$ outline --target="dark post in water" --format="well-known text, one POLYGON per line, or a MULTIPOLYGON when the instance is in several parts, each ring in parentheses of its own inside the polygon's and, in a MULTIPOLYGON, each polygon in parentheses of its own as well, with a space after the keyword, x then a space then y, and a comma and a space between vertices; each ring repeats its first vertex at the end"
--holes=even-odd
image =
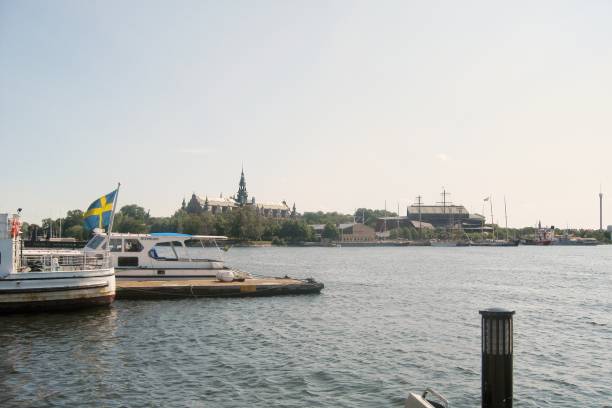
POLYGON ((482 318, 482 404, 482 408, 511 408, 513 397, 513 317, 514 311, 497 308, 493 308, 479 311, 482 318))

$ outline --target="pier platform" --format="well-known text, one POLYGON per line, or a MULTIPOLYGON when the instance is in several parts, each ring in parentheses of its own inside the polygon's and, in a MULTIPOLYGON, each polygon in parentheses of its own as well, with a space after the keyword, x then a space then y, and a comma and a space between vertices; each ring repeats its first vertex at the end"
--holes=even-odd
POLYGON ((300 280, 302 279, 284 278, 253 278, 242 281, 222 282, 212 279, 137 281, 117 279, 116 284, 116 299, 165 299, 195 297, 248 297, 305 294, 318 293, 324 288, 324 284, 311 279, 300 280))

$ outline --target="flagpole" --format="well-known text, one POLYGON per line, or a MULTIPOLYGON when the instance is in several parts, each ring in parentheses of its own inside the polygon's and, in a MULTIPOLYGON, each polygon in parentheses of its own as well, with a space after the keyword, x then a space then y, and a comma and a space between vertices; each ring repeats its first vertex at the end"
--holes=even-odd
POLYGON ((107 247, 110 251, 110 237, 112 230, 114 219, 115 212, 116 208, 116 204, 118 200, 119 191, 121 183, 118 183, 118 184, 113 202, 113 207, 110 220, 109 227, 107 234, 107 247))

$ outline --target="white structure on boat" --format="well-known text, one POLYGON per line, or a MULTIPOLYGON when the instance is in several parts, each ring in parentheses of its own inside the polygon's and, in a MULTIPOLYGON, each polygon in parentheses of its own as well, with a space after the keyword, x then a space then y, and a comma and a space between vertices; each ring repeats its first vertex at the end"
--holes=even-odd
POLYGON ((64 309, 74 309, 83 307, 110 304, 115 298, 115 275, 107 253, 103 251, 95 254, 81 251, 53 251, 35 250, 23 251, 20 233, 20 220, 18 214, 9 218, 8 214, 0 214, 0 313, 41 310, 64 309))
MULTIPOLYGON (((125 233, 112 233, 110 241, 110 256, 118 278, 145 280, 174 279, 214 278, 220 270, 230 270, 224 264, 218 243, 228 239, 224 236, 206 236, 172 233, 133 234, 125 233)), ((85 248, 86 253, 98 253, 106 250, 106 235, 97 232, 88 243, 85 248)))

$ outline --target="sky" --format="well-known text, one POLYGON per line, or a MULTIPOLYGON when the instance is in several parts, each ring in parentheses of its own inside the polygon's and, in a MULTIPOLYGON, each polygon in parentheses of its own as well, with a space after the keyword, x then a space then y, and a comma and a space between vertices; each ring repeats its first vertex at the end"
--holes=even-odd
POLYGON ((427 204, 438 202, 443 188, 450 192, 450 201, 482 214, 484 197, 492 196, 494 222, 503 222, 505 196, 509 226, 555 225, 564 228, 599 227, 599 190, 604 192, 604 227, 612 222, 612 23, 612 2, 606 1, 316 1, 35 1, 0 0, 0 143, 5 171, 0 181, 0 212, 11 212, 21 206, 26 221, 61 217, 68 209, 83 209, 121 182, 119 206, 136 202, 156 216, 170 216, 190 195, 235 195, 243 164, 249 193, 261 202, 295 201, 298 211, 336 211, 352 213, 357 207, 399 209, 402 214, 419 194, 427 204))

